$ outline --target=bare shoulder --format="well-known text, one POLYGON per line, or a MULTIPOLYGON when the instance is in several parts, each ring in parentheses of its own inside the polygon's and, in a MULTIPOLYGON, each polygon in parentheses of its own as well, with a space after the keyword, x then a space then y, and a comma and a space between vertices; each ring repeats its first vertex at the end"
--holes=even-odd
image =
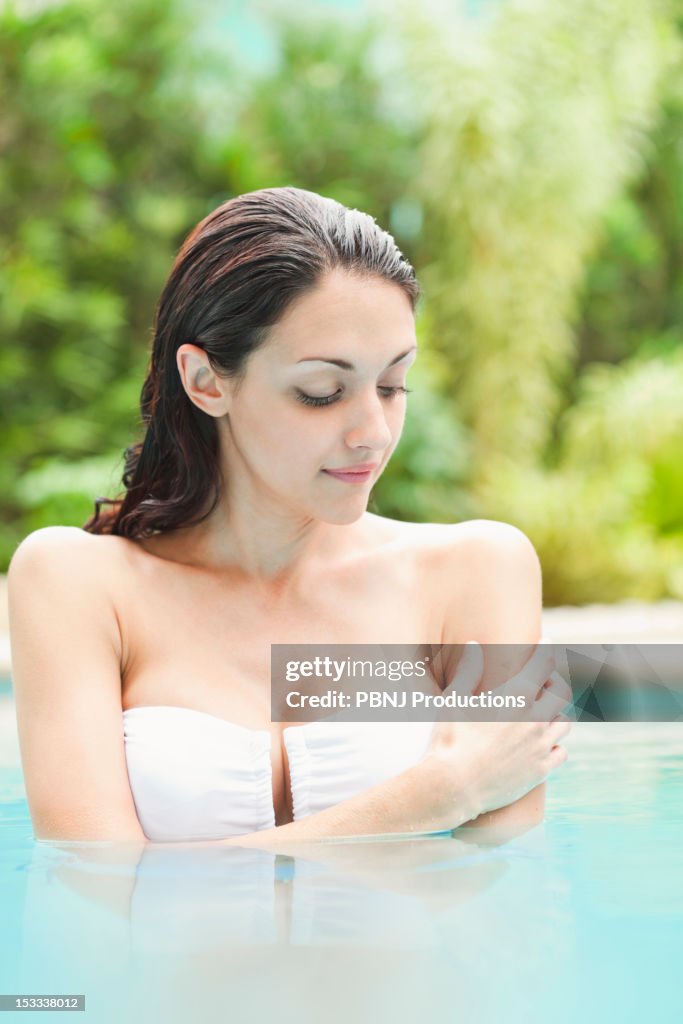
POLYGON ((69 564, 73 570, 74 562, 89 565, 94 557, 99 560, 106 557, 113 550, 106 542, 114 538, 90 534, 78 527, 55 525, 38 529, 25 537, 17 547, 10 562, 9 574, 16 576, 23 568, 35 568, 47 564, 69 564))
POLYGON ((451 523, 395 523, 394 536, 423 553, 435 568, 443 567, 447 569, 462 565, 465 558, 475 561, 505 554, 533 560, 537 557, 533 544, 523 531, 512 525, 501 521, 478 519, 451 523))
POLYGON ((459 564, 465 556, 482 559, 505 553, 511 557, 526 558, 531 562, 538 561, 533 544, 524 532, 511 524, 496 520, 478 519, 452 523, 418 523, 394 520, 368 513, 366 517, 367 525, 377 542, 399 542, 423 552, 428 557, 431 553, 435 566, 452 565, 455 559, 459 564))
POLYGON ((461 633, 468 639, 478 638, 481 642, 526 642, 520 637, 536 632, 535 621, 540 619, 542 604, 542 577, 540 560, 532 542, 522 530, 506 522, 484 519, 439 524, 403 522, 374 516, 366 522, 375 544, 387 551, 398 552, 415 566, 423 599, 429 603, 433 620, 445 643, 459 644, 461 633))
POLYGON ((8 594, 11 618, 12 606, 27 599, 34 603, 41 596, 43 600, 82 604, 89 614, 101 613, 103 623, 107 623, 112 642, 119 647, 120 641, 116 603, 121 562, 119 547, 116 543, 120 538, 90 534, 78 527, 66 526, 50 526, 38 529, 23 539, 13 554, 7 572, 8 594))
POLYGON ((503 555, 531 562, 538 561, 538 557, 532 542, 522 530, 506 522, 484 519, 477 519, 454 524, 449 527, 449 535, 444 554, 462 555, 468 553, 475 557, 499 556, 503 555))
POLYGON ((475 638, 482 643, 517 643, 536 642, 542 607, 542 572, 540 560, 532 542, 522 530, 508 523, 492 520, 478 519, 445 526, 428 549, 427 568, 431 584, 439 594, 443 617, 442 639, 447 643, 458 643, 475 638))
POLYGON ((8 567, 8 586, 16 588, 25 578, 29 583, 36 573, 47 574, 53 573, 64 581, 77 585, 81 580, 88 585, 106 590, 113 586, 121 571, 125 540, 114 536, 90 534, 79 527, 56 525, 38 529, 26 536, 20 543, 13 554, 8 567))

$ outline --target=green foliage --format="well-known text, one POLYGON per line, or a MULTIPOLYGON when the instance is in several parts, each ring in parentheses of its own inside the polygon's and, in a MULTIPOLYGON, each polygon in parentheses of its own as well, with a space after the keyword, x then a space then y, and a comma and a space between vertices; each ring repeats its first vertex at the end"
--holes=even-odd
POLYGON ((276 23, 278 59, 274 68, 256 78, 240 109, 233 134, 224 140, 224 156, 229 163, 239 158, 245 190, 262 187, 265 181, 274 186, 292 184, 330 195, 349 206, 369 211, 382 225, 391 225, 401 244, 401 224, 394 224, 396 206, 416 172, 422 126, 413 124, 402 109, 392 109, 392 92, 383 80, 376 52, 382 28, 375 19, 367 19, 355 26, 345 26, 342 32, 336 20, 322 19, 312 21, 283 12, 276 23))
POLYGON ((683 169, 683 63, 679 59, 669 71, 663 87, 659 121, 650 136, 643 172, 628 194, 620 195, 609 205, 604 216, 602 244, 587 267, 582 297, 579 330, 580 355, 579 368, 591 360, 616 361, 640 350, 664 350, 680 344, 683 319, 683 169))
POLYGON ((578 400, 565 414, 562 426, 563 446, 556 468, 520 474, 510 460, 495 460, 479 493, 482 507, 495 518, 512 521, 532 537, 543 563, 545 600, 550 604, 572 601, 603 601, 622 597, 659 598, 669 595, 683 598, 683 401, 683 349, 668 355, 646 359, 638 355, 618 366, 591 364, 582 375, 578 400))
POLYGON ((580 0, 552 5, 540 0, 508 0, 483 24, 466 19, 461 4, 443 14, 449 29, 429 18, 429 5, 406 4, 402 12, 406 28, 417 41, 410 58, 423 93, 429 96, 428 127, 419 182, 426 213, 422 274, 434 307, 435 343, 445 353, 458 384, 462 412, 475 444, 475 476, 499 452, 515 457, 522 467, 533 467, 542 456, 561 404, 561 388, 570 375, 576 351, 571 325, 586 260, 596 245, 605 208, 641 168, 647 137, 656 120, 661 82, 680 46, 661 5, 645 0, 580 0))
MULTIPOLYGON (((0 251, 0 406, 5 424, 0 442, 3 487, 0 493, 3 558, 36 520, 34 505, 27 504, 24 477, 53 459, 78 466, 79 461, 129 444, 137 429, 137 406, 154 303, 176 248, 188 225, 204 212, 205 190, 195 171, 201 156, 202 121, 199 108, 180 87, 189 68, 181 62, 187 25, 176 5, 165 0, 127 0, 113 8, 95 0, 29 7, 4 5, 0 11, 0 92, 11 99, 0 110, 0 136, 3 153, 0 175, 0 217, 7 240, 0 251)), ((75 505, 64 499, 43 508, 37 521, 61 517, 82 522, 83 500, 75 505)))

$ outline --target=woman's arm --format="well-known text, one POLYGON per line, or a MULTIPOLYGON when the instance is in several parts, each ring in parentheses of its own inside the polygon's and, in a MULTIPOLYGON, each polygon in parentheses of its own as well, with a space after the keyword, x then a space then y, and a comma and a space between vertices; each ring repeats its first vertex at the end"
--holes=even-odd
POLYGON ((123 739, 121 689, 121 640, 115 608, 106 588, 112 572, 100 539, 74 527, 48 527, 30 534, 16 549, 7 572, 13 685, 24 782, 35 835, 38 839, 144 841, 128 780, 123 739))
MULTIPOLYGON (((441 582, 447 597, 443 629, 443 644, 460 645, 471 639, 484 645, 484 672, 480 686, 480 690, 495 689, 521 669, 529 659, 542 634, 542 572, 539 558, 531 542, 522 531, 508 524, 491 520, 475 520, 457 525, 446 557, 441 561, 447 575, 441 582)), ((490 826, 504 828, 535 824, 543 820, 545 804, 545 785, 541 784, 512 804, 484 814, 468 823, 468 827, 490 826)), ((457 665, 446 665, 447 682, 452 678, 457 665)))
MULTIPOLYGON (((300 844, 351 837, 356 838, 392 835, 411 838, 417 833, 446 831, 465 823, 470 819, 477 805, 475 792, 465 782, 465 765, 462 774, 462 784, 455 782, 456 799, 447 799, 444 787, 445 769, 432 758, 426 759, 385 781, 367 789, 340 803, 297 821, 271 829, 223 840, 226 844, 276 850, 296 855, 300 844)), ((451 792, 452 779, 447 792, 451 792)))

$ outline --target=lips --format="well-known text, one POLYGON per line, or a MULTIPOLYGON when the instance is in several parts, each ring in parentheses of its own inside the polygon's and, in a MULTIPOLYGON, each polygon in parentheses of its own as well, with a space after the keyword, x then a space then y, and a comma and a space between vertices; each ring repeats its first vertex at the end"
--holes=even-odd
POLYGON ((322 471, 335 478, 346 482, 355 483, 361 483, 367 481, 372 475, 377 467, 377 464, 363 464, 365 465, 347 468, 333 469, 326 469, 322 471))
POLYGON ((343 473, 347 474, 352 473, 360 473, 371 472, 377 467, 378 463, 366 463, 353 466, 326 469, 325 472, 343 473))

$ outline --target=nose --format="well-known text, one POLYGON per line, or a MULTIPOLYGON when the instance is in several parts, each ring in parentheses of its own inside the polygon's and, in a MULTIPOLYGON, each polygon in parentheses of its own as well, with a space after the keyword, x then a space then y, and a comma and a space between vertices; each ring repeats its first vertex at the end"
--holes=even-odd
POLYGON ((353 409, 351 423, 346 427, 345 438, 346 445, 350 448, 368 448, 375 451, 383 451, 392 443, 392 434, 387 420, 386 409, 376 391, 373 394, 352 404, 353 409))

